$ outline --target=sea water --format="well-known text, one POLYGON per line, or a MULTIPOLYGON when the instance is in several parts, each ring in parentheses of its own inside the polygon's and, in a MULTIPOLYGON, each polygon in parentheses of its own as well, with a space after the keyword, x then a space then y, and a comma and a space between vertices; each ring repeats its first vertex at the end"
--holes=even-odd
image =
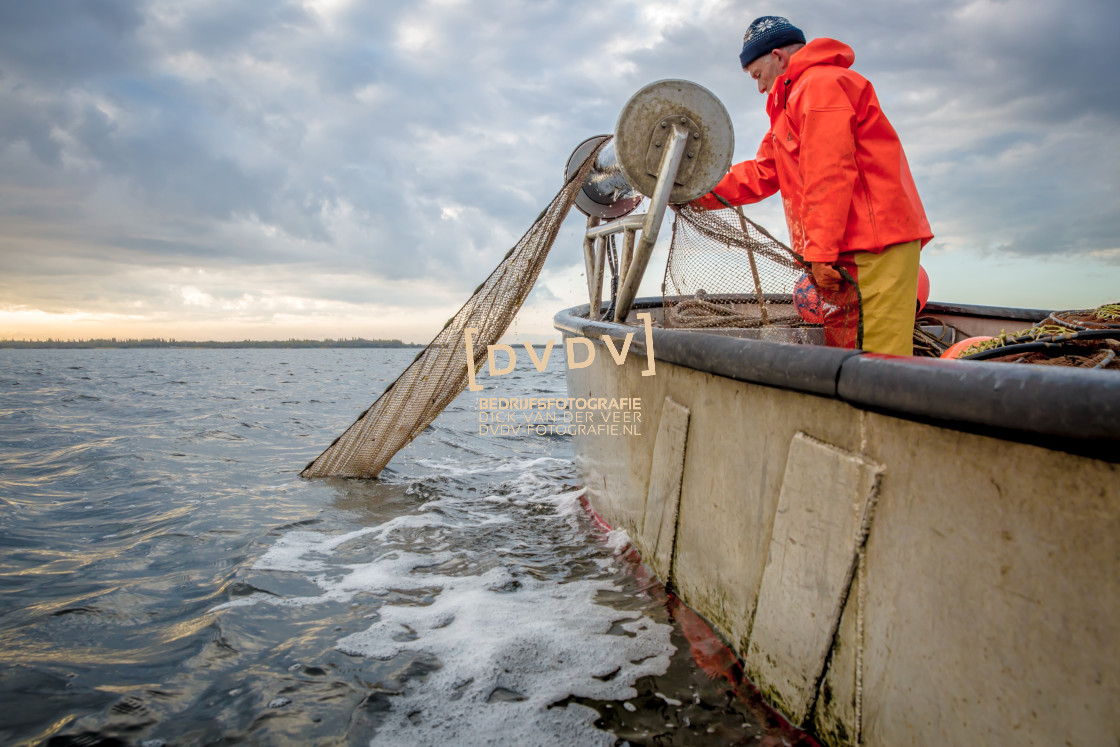
MULTIPOLYGON (((703 625, 647 572, 621 532, 606 532, 583 507, 569 438, 555 435, 480 436, 476 393, 463 394, 374 481, 300 479, 298 472, 348 426, 409 363, 416 351, 385 349, 109 349, 101 350, 0 350, 0 744, 333 744, 431 745, 798 744, 805 740, 764 709, 717 640, 695 634, 703 625)), ((526 363, 504 377, 480 380, 493 396, 564 397, 563 356, 555 354, 543 374, 526 363)))

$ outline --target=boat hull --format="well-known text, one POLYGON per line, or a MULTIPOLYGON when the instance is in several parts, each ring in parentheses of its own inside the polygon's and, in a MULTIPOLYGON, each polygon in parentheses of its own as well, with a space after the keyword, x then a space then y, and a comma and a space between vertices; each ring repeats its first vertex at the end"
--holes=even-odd
MULTIPOLYGON (((1120 472, 1115 455, 1120 444, 1120 378, 1106 372, 1018 370, 1037 367, 913 360, 683 331, 654 330, 655 373, 649 376, 644 356, 616 364, 599 335, 620 339, 635 328, 587 321, 586 307, 559 313, 555 325, 566 334, 600 341, 592 365, 567 370, 570 398, 641 398, 641 427, 623 435, 574 434, 577 466, 594 509, 615 528, 624 528, 648 564, 727 639, 757 686, 775 707, 829 744, 1112 744, 1120 733, 1120 555, 1120 472)), ((942 313, 971 335, 970 326, 1016 328, 1014 314, 944 307, 942 313)), ((640 331, 633 348, 645 351, 640 331)))

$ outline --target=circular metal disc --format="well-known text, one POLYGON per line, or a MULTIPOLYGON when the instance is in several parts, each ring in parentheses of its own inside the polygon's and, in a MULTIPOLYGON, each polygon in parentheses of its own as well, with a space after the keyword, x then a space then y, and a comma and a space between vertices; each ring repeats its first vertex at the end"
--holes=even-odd
POLYGON ((720 101, 707 89, 690 81, 669 79, 650 83, 634 94, 621 111, 615 130, 615 148, 620 167, 631 184, 646 196, 651 196, 657 181, 656 168, 650 168, 647 157, 655 131, 667 116, 685 116, 698 126, 701 137, 691 169, 683 183, 675 185, 668 200, 674 204, 686 203, 709 192, 729 170, 734 148, 733 127, 728 113, 720 101))
MULTIPOLYGON (((641 196, 619 200, 613 203, 605 204, 595 200, 586 190, 582 189, 576 196, 575 205, 580 211, 587 215, 609 220, 624 216, 636 208, 641 201, 641 196)), ((586 159, 609 135, 600 135, 590 137, 578 145, 568 159, 565 170, 565 183, 577 171, 586 159)))

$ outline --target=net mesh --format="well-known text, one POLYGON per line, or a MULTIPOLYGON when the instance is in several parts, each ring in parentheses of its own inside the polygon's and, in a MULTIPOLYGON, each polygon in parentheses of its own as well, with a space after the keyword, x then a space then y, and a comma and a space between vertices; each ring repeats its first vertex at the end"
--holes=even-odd
POLYGON ((862 346, 862 319, 859 289, 848 273, 837 292, 818 287, 807 265, 789 248, 736 208, 708 212, 680 205, 676 210, 672 240, 662 288, 665 327, 692 328, 736 328, 757 329, 760 337, 852 348, 862 346))
POLYGON ((1004 331, 998 336, 977 343, 961 352, 960 359, 967 360, 1075 367, 1120 371, 1120 304, 1106 304, 1096 309, 1064 310, 1051 313, 1048 318, 1031 328, 1011 333, 1004 331))
POLYGON ((558 232, 605 141, 584 162, 492 273, 409 366, 355 422, 300 474, 305 477, 336 477, 375 478, 395 454, 424 430, 467 386, 468 373, 465 335, 468 329, 477 330, 472 336, 476 371, 486 359, 487 345, 495 344, 506 330, 532 288, 558 232))

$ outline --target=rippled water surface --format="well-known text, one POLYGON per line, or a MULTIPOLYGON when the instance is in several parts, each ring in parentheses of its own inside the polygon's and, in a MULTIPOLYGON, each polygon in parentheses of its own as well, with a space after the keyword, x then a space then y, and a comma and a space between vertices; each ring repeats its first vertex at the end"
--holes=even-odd
MULTIPOLYGON (((434 744, 797 744, 805 741, 765 712, 696 619, 643 570, 620 533, 604 533, 583 510, 568 438, 479 436, 475 394, 462 395, 419 439, 399 454, 378 481, 301 480, 297 473, 367 407, 416 354, 409 350, 132 350, 0 350, 0 743, 7 744, 434 744)), ((521 368, 500 380, 502 396, 562 395, 562 359, 543 374, 521 368)))

